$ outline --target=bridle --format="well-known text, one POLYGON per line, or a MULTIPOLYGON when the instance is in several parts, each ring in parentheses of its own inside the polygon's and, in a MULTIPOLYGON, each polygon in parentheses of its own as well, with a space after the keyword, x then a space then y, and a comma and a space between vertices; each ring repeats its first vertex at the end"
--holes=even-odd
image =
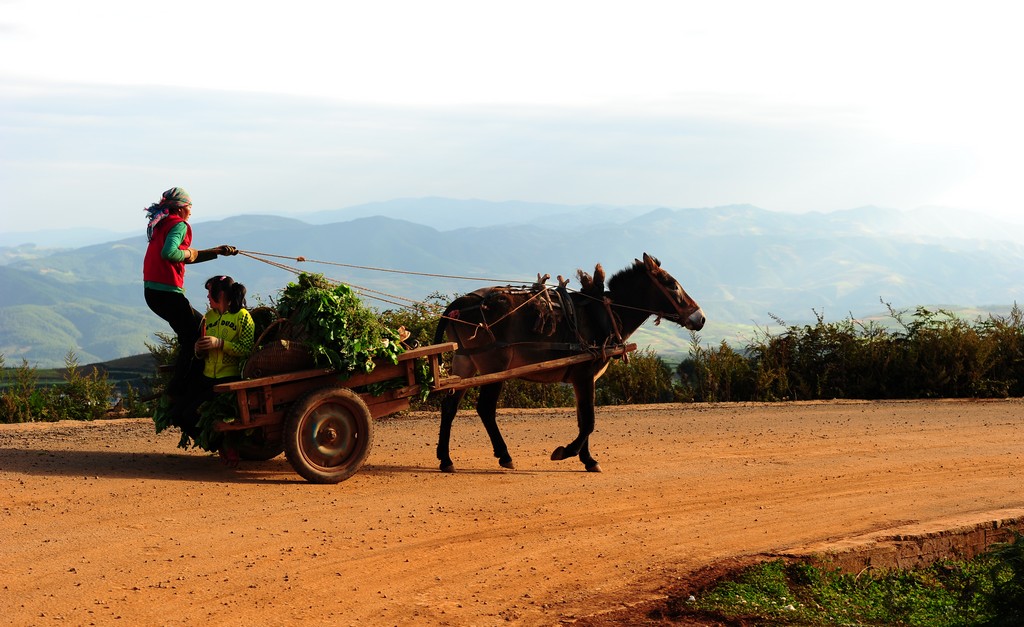
MULTIPOLYGON (((656 317, 655 325, 659 325, 663 318, 673 320, 681 325, 688 314, 682 310, 673 294, 654 273, 649 267, 646 267, 647 274, 651 280, 658 288, 675 309, 675 313, 653 312, 656 317)), ((690 302, 696 309, 696 303, 690 302)))

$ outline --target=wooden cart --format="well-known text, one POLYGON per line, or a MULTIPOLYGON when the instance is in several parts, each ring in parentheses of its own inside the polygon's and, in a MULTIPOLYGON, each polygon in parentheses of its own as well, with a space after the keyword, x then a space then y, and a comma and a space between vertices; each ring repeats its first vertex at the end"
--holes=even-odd
MULTIPOLYGON (((416 359, 426 359, 432 375, 431 392, 464 389, 593 360, 596 356, 586 352, 503 371, 466 378, 442 377, 441 356, 458 348, 456 343, 443 343, 411 349, 399 355, 397 364, 379 360, 373 371, 345 376, 332 369, 313 369, 219 384, 213 388, 216 393, 235 393, 240 416, 232 422, 218 422, 215 429, 224 432, 258 430, 256 443, 248 442, 238 450, 244 460, 268 460, 284 452, 289 462, 298 474, 313 483, 337 483, 350 477, 361 467, 369 453, 373 438, 373 419, 408 409, 412 400, 422 392, 422 386, 415 381, 416 359), (381 394, 354 391, 358 388, 391 381, 395 387, 381 394)), ((620 355, 636 349, 636 344, 627 344, 605 351, 606 356, 620 355)))

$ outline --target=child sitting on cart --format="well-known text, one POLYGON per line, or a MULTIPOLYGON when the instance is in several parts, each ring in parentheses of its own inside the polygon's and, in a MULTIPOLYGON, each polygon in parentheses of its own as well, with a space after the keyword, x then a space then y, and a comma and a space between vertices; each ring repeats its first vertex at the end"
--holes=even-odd
MULTIPOLYGON (((181 412, 178 419, 182 431, 196 440, 200 434, 198 409, 203 402, 210 400, 217 394, 212 389, 217 384, 240 380, 242 363, 253 350, 255 326, 252 318, 246 307, 246 287, 228 276, 222 275, 209 278, 205 285, 208 292, 209 308, 204 318, 205 333, 195 343, 194 348, 196 356, 205 360, 202 376, 194 378, 190 383, 181 407, 181 412)), ((239 460, 237 450, 226 440, 220 447, 220 455, 229 466, 236 466, 239 460)))

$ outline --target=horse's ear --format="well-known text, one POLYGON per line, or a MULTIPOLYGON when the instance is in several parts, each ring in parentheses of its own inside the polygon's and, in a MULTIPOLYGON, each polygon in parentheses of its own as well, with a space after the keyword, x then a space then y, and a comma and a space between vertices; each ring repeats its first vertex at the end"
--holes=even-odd
POLYGON ((577 269, 577 275, 581 283, 581 292, 592 295, 599 295, 603 294, 604 290, 605 273, 601 265, 597 264, 595 267, 594 275, 592 276, 581 269, 577 269))
POLYGON ((577 269, 577 276, 581 284, 581 291, 585 292, 592 287, 593 283, 593 278, 587 273, 581 269, 577 269))
POLYGON ((649 255, 645 252, 643 255, 643 262, 647 269, 653 272, 660 267, 660 265, 657 260, 649 255))

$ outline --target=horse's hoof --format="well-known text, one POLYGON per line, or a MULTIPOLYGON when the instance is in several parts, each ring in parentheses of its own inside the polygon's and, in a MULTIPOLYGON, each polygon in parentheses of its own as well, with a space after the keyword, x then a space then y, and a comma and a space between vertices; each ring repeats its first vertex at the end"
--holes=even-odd
POLYGON ((601 473, 602 470, 599 464, 595 462, 595 463, 586 466, 586 471, 593 473, 601 473))
POLYGON ((552 453, 550 459, 553 461, 557 461, 564 460, 566 457, 565 452, 565 448, 562 446, 558 446, 552 453))
POLYGON ((442 463, 440 466, 440 471, 446 473, 455 473, 455 467, 453 463, 446 464, 442 463))
POLYGON ((511 470, 515 470, 515 465, 511 458, 507 459, 499 459, 499 465, 503 468, 509 469, 511 470))

